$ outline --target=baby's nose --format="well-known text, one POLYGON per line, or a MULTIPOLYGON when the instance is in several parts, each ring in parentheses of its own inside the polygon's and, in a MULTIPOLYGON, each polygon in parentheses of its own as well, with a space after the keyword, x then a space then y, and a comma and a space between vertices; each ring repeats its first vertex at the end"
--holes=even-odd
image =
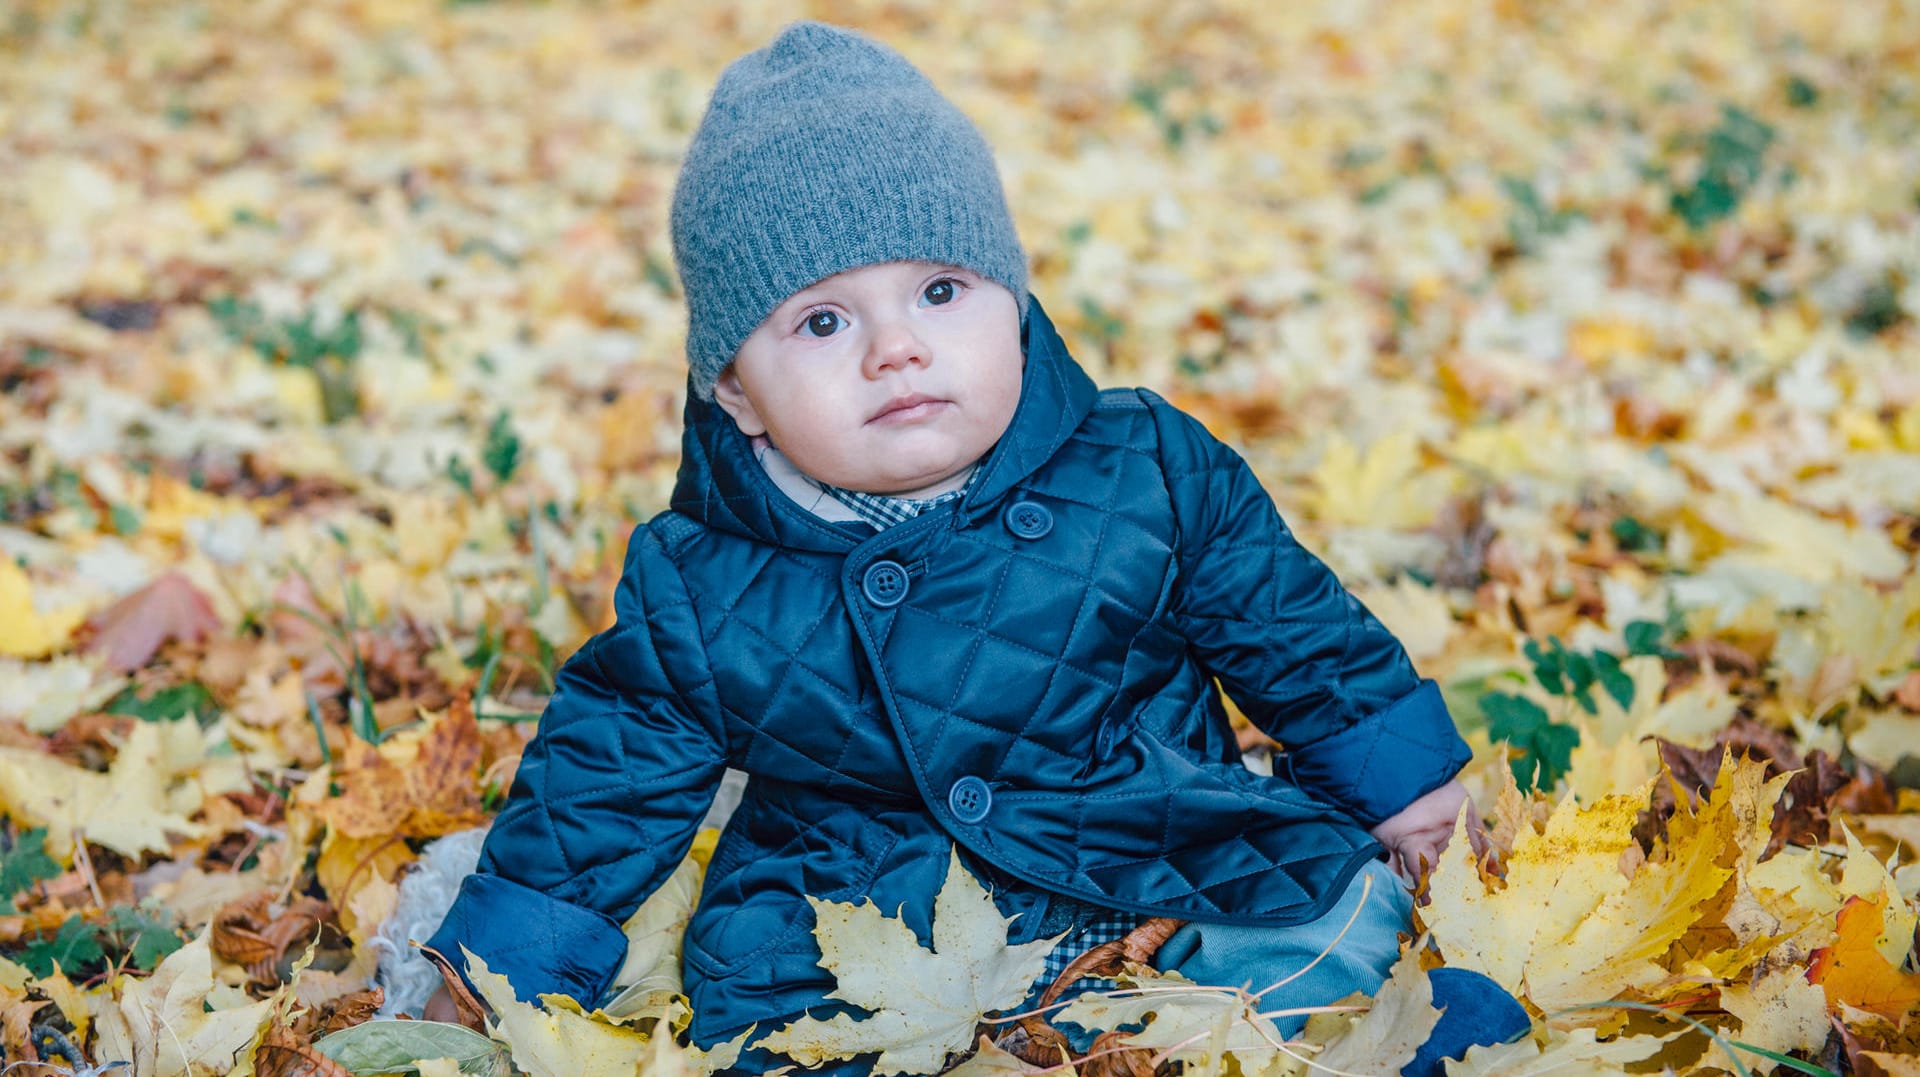
POLYGON ((930 351, 925 341, 909 327, 901 324, 885 324, 876 328, 869 347, 867 365, 870 376, 915 365, 924 365, 930 361, 930 351))

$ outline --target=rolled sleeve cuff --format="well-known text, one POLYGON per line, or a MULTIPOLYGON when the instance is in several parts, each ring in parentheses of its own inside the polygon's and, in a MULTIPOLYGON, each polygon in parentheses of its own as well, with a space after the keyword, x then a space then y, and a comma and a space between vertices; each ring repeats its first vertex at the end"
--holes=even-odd
POLYGON ((624 960, 627 942, 619 924, 606 915, 561 900, 496 875, 478 874, 466 878, 445 920, 426 945, 438 952, 466 977, 462 946, 485 961, 490 971, 506 976, 519 1000, 534 1003, 542 993, 565 994, 591 1009, 606 991, 624 960))
POLYGON ((1457 731, 1436 683, 1425 679, 1419 686, 1381 711, 1340 732, 1287 752, 1288 770, 1297 786, 1332 802, 1370 828, 1451 779, 1471 759, 1471 751, 1457 731))

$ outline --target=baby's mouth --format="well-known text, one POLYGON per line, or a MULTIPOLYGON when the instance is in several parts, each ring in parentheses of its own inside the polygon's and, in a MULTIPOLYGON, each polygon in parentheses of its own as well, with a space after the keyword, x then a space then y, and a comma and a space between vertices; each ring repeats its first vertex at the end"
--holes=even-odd
POLYGON ((925 394, 917 393, 894 398, 888 402, 868 420, 869 424, 892 424, 913 422, 929 416, 948 405, 948 401, 925 394))

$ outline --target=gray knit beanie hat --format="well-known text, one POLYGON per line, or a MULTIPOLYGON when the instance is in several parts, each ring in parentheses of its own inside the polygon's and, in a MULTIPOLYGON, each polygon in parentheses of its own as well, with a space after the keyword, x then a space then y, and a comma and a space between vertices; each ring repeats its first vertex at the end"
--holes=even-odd
POLYGON ((1026 264, 988 144, 967 117, 896 51, 854 32, 816 22, 796 22, 767 47, 737 59, 723 72, 685 157, 671 204, 673 249, 689 312, 687 347, 694 391, 704 400, 744 340, 771 311, 793 293, 833 274, 857 267, 896 260, 920 260, 961 266, 1008 287, 1026 312, 1026 264))

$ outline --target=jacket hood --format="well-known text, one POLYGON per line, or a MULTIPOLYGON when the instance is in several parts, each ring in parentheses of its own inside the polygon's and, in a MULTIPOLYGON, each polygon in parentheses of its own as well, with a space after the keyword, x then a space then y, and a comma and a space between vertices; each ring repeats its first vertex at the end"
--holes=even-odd
MULTIPOLYGON (((859 544, 859 538, 801 508, 776 487, 752 453, 751 444, 723 409, 692 391, 690 383, 684 414, 682 459, 669 507, 711 528, 793 548, 843 553, 859 544)), ((1089 413, 1097 396, 1097 387, 1070 354, 1038 300, 1031 299, 1021 335, 1025 361, 1020 398, 1008 428, 990 452, 955 511, 969 519, 992 511, 999 499, 1052 457, 1089 413)))

